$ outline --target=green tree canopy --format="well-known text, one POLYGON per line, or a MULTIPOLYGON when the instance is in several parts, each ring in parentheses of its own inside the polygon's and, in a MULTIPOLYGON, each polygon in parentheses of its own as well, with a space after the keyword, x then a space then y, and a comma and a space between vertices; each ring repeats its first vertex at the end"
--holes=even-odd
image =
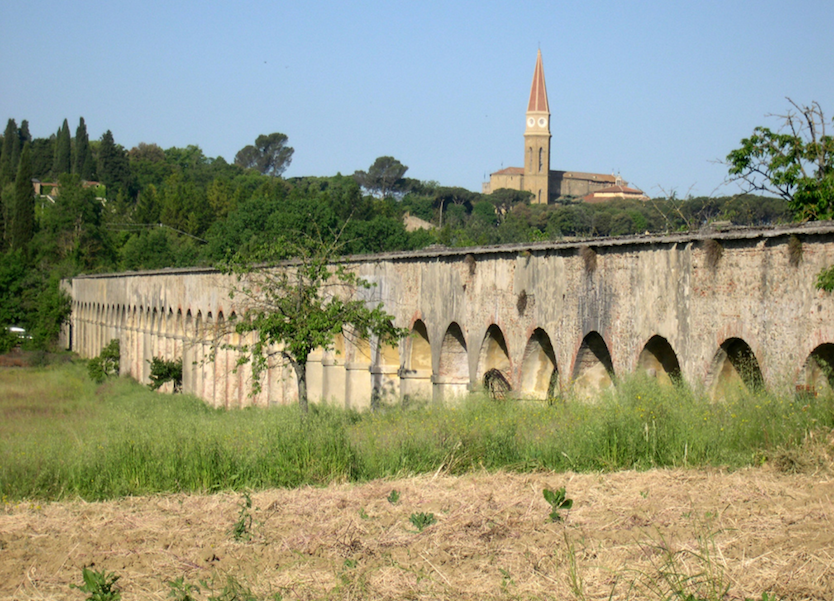
POLYGON ((834 219, 834 138, 826 132, 826 121, 821 107, 817 101, 803 107, 788 99, 793 108, 779 118, 784 122, 777 132, 765 127, 756 127, 751 137, 742 139, 741 147, 729 153, 726 159, 731 179, 742 182, 749 190, 765 192, 779 196, 787 201, 796 218, 801 220, 834 219))
POLYGON ((382 156, 377 158, 367 171, 355 171, 354 177, 361 187, 365 189, 371 194, 380 198, 385 198, 403 190, 405 183, 404 176, 408 168, 392 156, 382 156))
POLYGON ((28 120, 24 119, 21 123, 19 131, 19 137, 21 149, 23 144, 27 143, 31 143, 33 139, 29 130, 29 125, 28 120))
POLYGON ((49 252, 52 258, 58 261, 69 261, 74 270, 90 273, 113 267, 114 262, 114 254, 108 237, 102 226, 103 207, 92 188, 85 188, 77 174, 62 174, 59 180, 61 190, 53 203, 46 203, 40 214, 40 231, 38 240, 39 252, 49 252))
POLYGON ((112 132, 108 129, 102 136, 98 151, 98 162, 97 171, 100 181, 106 186, 108 198, 115 198, 119 189, 128 189, 131 178, 130 167, 126 152, 122 146, 115 143, 112 132))
POLYGON ((258 135, 254 145, 249 145, 240 150, 235 157, 235 164, 246 169, 254 168, 264 175, 274 176, 280 176, 290 164, 295 150, 287 145, 288 138, 285 134, 276 132, 268 135, 258 135))
POLYGON ((485 198, 493 203, 496 209, 500 215, 504 216, 516 205, 524 203, 529 203, 534 196, 532 192, 520 190, 516 190, 505 188, 499 188, 485 198))
POLYGON ((73 168, 72 172, 79 175, 82 180, 92 180, 94 176, 94 161, 87 131, 85 120, 81 116, 76 132, 73 168))
POLYGON ((32 176, 42 181, 48 181, 51 175, 54 162, 54 148, 55 144, 54 135, 49 138, 37 138, 33 140, 30 146, 32 165, 32 176))
POLYGON ((0 154, 0 187, 13 181, 17 170, 17 164, 19 137, 17 125, 15 119, 9 119, 5 130, 4 130, 2 151, 0 154))
POLYGON ((9 240, 12 250, 24 250, 34 234, 35 225, 34 204, 34 192, 32 184, 31 167, 31 156, 28 142, 24 147, 20 157, 15 184, 14 202, 11 212, 11 223, 9 240))
POLYGON ((54 157, 52 176, 56 181, 61 174, 70 173, 72 169, 71 150, 71 138, 68 123, 65 118, 56 135, 54 157))

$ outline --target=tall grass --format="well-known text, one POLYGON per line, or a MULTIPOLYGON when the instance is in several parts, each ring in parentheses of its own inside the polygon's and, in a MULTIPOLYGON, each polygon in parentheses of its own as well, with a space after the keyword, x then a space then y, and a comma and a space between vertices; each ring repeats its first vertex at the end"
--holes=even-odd
MULTIPOLYGON (((294 407, 272 411, 252 409, 229 412, 210 408, 194 397, 157 394, 128 380, 115 380, 96 388, 87 382, 83 369, 76 366, 62 371, 63 379, 79 393, 75 413, 67 416, 53 411, 53 398, 40 394, 29 399, 29 405, 40 409, 24 414, 0 400, 0 409, 5 413, 0 444, 0 494, 9 498, 60 498, 76 496, 91 500, 168 491, 206 491, 274 486, 291 487, 307 483, 324 484, 351 476, 353 454, 346 440, 345 415, 335 411, 316 411, 304 420, 294 407)), ((34 382, 49 372, 36 369, 30 376, 34 382)))
POLYGON ((523 401, 496 402, 474 396, 453 406, 390 407, 364 414, 317 406, 305 417, 294 406, 226 411, 212 409, 191 396, 156 394, 129 380, 116 380, 97 387, 87 380, 83 366, 75 365, 41 369, 0 370, 0 496, 11 499, 80 497, 92 500, 169 491, 200 491, 314 485, 443 470, 455 474, 477 468, 522 470, 543 469, 584 471, 715 465, 739 467, 766 460, 773 450, 798 446, 810 430, 834 428, 834 400, 831 396, 806 399, 778 396, 764 392, 739 394, 724 402, 713 402, 686 388, 663 387, 648 379, 633 376, 589 403, 569 399, 551 406, 523 401))
POLYGON ((763 392, 740 392, 727 401, 715 402, 685 387, 661 386, 655 380, 634 375, 590 403, 569 399, 553 406, 519 401, 499 403, 473 397, 456 407, 428 407, 421 411, 406 412, 398 411, 369 415, 351 428, 350 437, 360 459, 359 471, 366 478, 411 470, 426 471, 442 466, 454 474, 476 468, 543 469, 587 471, 719 465, 735 468, 764 461, 772 450, 800 445, 808 431, 834 426, 834 399, 830 396, 800 400, 763 392))

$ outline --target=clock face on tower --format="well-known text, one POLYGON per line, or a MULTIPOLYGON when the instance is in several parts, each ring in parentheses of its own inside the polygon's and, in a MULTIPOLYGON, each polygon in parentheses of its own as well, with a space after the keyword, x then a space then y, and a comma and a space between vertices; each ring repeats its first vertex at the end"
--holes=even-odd
POLYGON ((527 124, 529 127, 533 127, 535 124, 535 120, 533 117, 529 117, 527 120, 527 124))
POLYGON ((538 125, 541 127, 546 127, 547 123, 547 119, 544 117, 540 117, 538 120, 538 125))

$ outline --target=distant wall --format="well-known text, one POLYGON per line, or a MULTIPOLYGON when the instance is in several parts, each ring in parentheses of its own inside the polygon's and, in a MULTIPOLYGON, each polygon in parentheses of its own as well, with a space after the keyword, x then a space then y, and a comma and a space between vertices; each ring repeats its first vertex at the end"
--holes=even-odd
MULTIPOLYGON (((309 392, 312 400, 328 399, 352 407, 367 407, 373 394, 392 400, 407 395, 444 399, 481 387, 486 372, 497 370, 517 394, 538 398, 571 388, 592 391, 612 384, 618 376, 640 369, 664 382, 680 378, 720 396, 724 387, 734 383, 809 390, 831 385, 825 370, 834 356, 834 296, 813 288, 817 272, 834 262, 834 222, 796 226, 528 244, 464 249, 447 249, 355 257, 346 263, 375 286, 367 293, 413 333, 394 349, 339 336, 335 348, 314 353, 308 365, 309 392)), ((250 397, 251 379, 247 366, 235 371, 236 353, 224 349, 211 356, 211 339, 217 325, 239 310, 228 296, 230 281, 218 272, 205 268, 76 277, 71 282, 73 310, 68 342, 83 357, 95 356, 111 338, 121 339, 123 374, 147 383, 150 357, 184 358, 184 388, 216 406, 234 407, 295 402, 297 393, 292 371, 275 358, 258 396, 250 397)))

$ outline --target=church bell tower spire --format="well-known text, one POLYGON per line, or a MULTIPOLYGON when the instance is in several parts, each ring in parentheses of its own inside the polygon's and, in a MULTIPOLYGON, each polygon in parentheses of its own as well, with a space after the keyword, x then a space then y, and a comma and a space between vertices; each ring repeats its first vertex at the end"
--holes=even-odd
POLYGON ((525 142, 524 189, 534 194, 532 202, 546 204, 549 197, 550 147, 551 136, 550 129, 550 114, 545 82, 541 52, 539 49, 534 73, 526 115, 526 127, 524 135, 525 142))

